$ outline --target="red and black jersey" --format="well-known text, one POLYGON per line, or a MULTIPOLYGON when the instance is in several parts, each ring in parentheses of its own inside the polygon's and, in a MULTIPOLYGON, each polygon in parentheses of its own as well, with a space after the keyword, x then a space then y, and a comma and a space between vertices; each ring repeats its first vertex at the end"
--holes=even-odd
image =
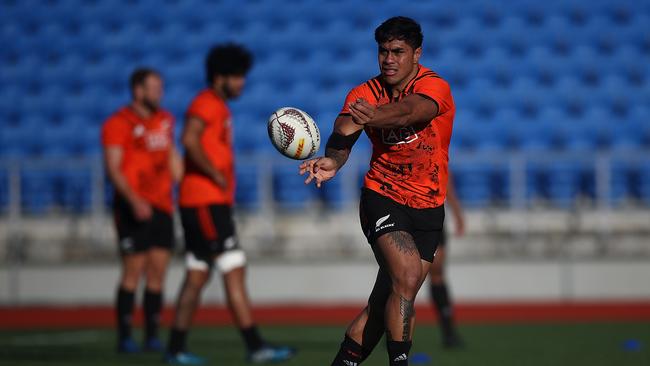
POLYGON ((429 69, 419 65, 418 73, 407 85, 401 95, 394 97, 387 86, 383 83, 381 77, 376 77, 356 87, 348 94, 341 114, 349 114, 348 104, 362 98, 376 106, 397 102, 408 95, 417 94, 436 103, 438 107, 438 115, 428 123, 398 128, 383 128, 365 127, 365 131, 372 143, 373 151, 369 170, 365 177, 364 186, 401 204, 415 208, 431 208, 443 205, 446 196, 448 175, 448 149, 452 133, 452 129, 455 112, 455 106, 448 83, 437 74, 429 69))

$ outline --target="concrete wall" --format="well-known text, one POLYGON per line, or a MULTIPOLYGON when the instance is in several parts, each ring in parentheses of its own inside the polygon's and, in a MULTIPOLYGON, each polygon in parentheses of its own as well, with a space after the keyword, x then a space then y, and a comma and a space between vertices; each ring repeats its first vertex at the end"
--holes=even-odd
MULTIPOLYGON (((451 262, 448 271, 453 293, 459 302, 496 301, 610 300, 650 300, 650 260, 636 261, 628 260, 583 262, 520 261, 460 262, 451 262)), ((372 260, 331 263, 251 263, 248 282, 254 303, 261 304, 332 303, 361 303, 366 300, 376 273, 376 266, 372 260)), ((110 304, 113 299, 119 272, 118 265, 69 265, 69 266, 6 268, 0 269, 0 303, 4 305, 49 304, 73 305, 78 304, 110 304)), ((172 302, 178 290, 183 274, 182 263, 173 263, 166 285, 166 301, 172 302)), ((223 293, 220 279, 216 275, 204 297, 205 303, 223 303, 223 293)), ((425 289, 419 297, 419 301, 426 300, 425 289)))

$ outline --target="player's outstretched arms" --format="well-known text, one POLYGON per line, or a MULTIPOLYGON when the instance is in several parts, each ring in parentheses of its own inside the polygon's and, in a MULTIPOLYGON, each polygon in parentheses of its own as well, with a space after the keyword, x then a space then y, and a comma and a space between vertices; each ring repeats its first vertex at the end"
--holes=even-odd
POLYGON ((320 189, 322 183, 334 177, 340 168, 346 163, 352 148, 362 131, 362 126, 355 124, 350 116, 346 115, 339 115, 335 121, 334 130, 327 143, 325 156, 316 158, 303 162, 300 166, 300 174, 310 173, 304 184, 308 184, 315 180, 317 185, 320 189))
POLYGON ((383 128, 390 128, 403 127, 423 123, 427 123, 437 116, 438 112, 438 105, 433 100, 419 94, 413 94, 405 97, 400 102, 386 104, 378 107, 372 105, 362 98, 357 99, 356 101, 348 105, 354 123, 364 126, 383 128))

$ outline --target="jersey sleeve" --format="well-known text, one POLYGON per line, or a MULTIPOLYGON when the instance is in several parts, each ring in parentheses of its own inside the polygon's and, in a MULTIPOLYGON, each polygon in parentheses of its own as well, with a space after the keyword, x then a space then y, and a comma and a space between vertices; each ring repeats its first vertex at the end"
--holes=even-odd
POLYGON ((196 117, 202 120, 206 124, 210 124, 214 119, 215 112, 214 107, 206 96, 203 94, 198 96, 193 100, 188 109, 186 113, 186 117, 196 117))
POLYGON ((376 99, 370 95, 370 91, 367 85, 363 84, 354 88, 350 91, 346 97, 343 107, 339 114, 342 115, 349 115, 350 113, 348 105, 353 102, 360 98, 363 98, 371 104, 376 104, 376 99))
POLYGON ((125 146, 128 142, 131 137, 131 131, 129 123, 121 118, 114 116, 108 119, 104 124, 102 130, 101 139, 103 147, 112 146, 125 146))
POLYGON ((438 114, 443 114, 450 110, 453 106, 453 101, 450 88, 447 82, 438 77, 426 77, 416 82, 412 93, 420 95, 435 102, 438 107, 438 114))

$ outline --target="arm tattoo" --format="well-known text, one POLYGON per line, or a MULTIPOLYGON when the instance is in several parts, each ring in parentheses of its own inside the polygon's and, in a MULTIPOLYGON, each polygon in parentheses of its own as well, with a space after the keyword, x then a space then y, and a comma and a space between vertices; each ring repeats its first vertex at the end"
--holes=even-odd
POLYGON ((401 231, 394 231, 396 232, 391 232, 387 234, 390 238, 391 242, 400 252, 405 253, 409 255, 414 255, 419 253, 411 235, 405 232, 401 231))
POLYGON ((410 337, 411 321, 411 317, 415 314, 414 307, 414 300, 409 300, 400 295, 400 314, 402 317, 403 330, 402 335, 402 341, 408 341, 410 337))
POLYGON ((326 151, 325 156, 332 159, 336 162, 338 169, 340 169, 346 162, 349 156, 350 152, 350 150, 346 149, 342 150, 338 150, 333 148, 327 148, 326 151))

